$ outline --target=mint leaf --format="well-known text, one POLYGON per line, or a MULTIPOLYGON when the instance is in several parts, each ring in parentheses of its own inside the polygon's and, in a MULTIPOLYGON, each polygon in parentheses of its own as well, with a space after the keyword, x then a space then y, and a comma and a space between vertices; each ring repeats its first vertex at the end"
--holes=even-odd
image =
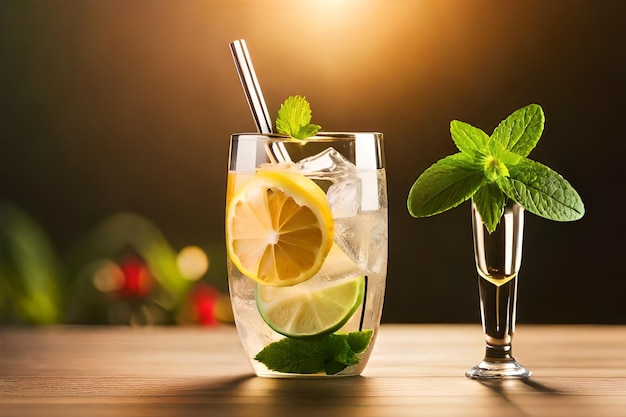
POLYGON ((312 124, 308 124, 306 125, 301 127, 297 134, 293 138, 300 139, 306 139, 308 138, 316 135, 320 128, 320 126, 318 125, 312 124))
POLYGON ((509 172, 506 164, 498 158, 491 155, 487 155, 484 159, 483 166, 485 178, 490 182, 496 182, 499 178, 509 176, 509 172))
POLYGON ((538 105, 532 104, 518 110, 513 113, 498 125, 492 134, 491 139, 499 143, 509 150, 521 156, 526 157, 536 145, 544 129, 545 117, 542 108, 538 105))
POLYGON ((490 141, 487 145, 487 154, 492 156, 496 158, 503 163, 508 167, 514 166, 521 161, 524 157, 517 154, 507 149, 501 144, 494 141, 490 141))
POLYGON ((332 334, 314 338, 285 338, 268 345, 255 356, 255 360, 262 362, 268 369, 280 372, 289 373, 311 374, 320 372, 324 372, 330 375, 336 374, 347 367, 358 364, 360 360, 358 354, 363 352, 370 344, 373 332, 369 330, 359 332, 332 334))
POLYGON ((453 141, 459 150, 464 153, 472 154, 476 151, 484 149, 486 144, 490 137, 483 131, 466 123, 454 120, 450 124, 450 130, 453 141))
POLYGON ((358 354, 364 352, 370 344, 373 334, 373 330, 363 330, 365 331, 354 332, 348 333, 348 343, 352 351, 358 354))
POLYGON ((334 375, 340 372, 347 367, 347 365, 341 362, 335 361, 336 360, 331 360, 326 362, 324 366, 324 370, 327 375, 334 375))
POLYGON ((310 374, 319 372, 324 369, 324 364, 326 360, 332 360, 332 358, 326 358, 320 345, 316 344, 308 344, 302 339, 296 339, 286 338, 267 346, 255 356, 255 359, 265 364, 268 369, 283 372, 310 374))
POLYGON ((460 152, 441 159, 423 172, 411 187, 407 199, 408 212, 414 217, 425 217, 437 214, 455 207, 469 198, 473 199, 487 229, 491 233, 499 223, 507 197, 513 200, 530 212, 550 220, 569 221, 580 219, 585 213, 584 205, 579 195, 569 183, 557 173, 546 166, 531 160, 526 157, 536 145, 544 129, 545 118, 542 108, 536 104, 531 104, 514 112, 497 126, 492 135, 488 139, 483 131, 464 122, 452 121, 450 127, 452 138, 460 152))
POLYGON ((520 156, 506 149, 499 142, 491 141, 486 145, 486 149, 481 152, 485 154, 483 160, 483 164, 485 177, 488 181, 493 182, 497 181, 501 177, 509 176, 509 167, 517 164, 523 157, 520 156))
POLYGON ((276 128, 278 133, 284 134, 296 139, 306 139, 316 134, 319 130, 321 126, 310 123, 311 117, 311 110, 308 101, 302 96, 297 95, 288 97, 281 106, 278 112, 276 123, 276 128))
POLYGON ((548 167, 538 162, 526 158, 510 169, 510 177, 499 180, 498 185, 506 195, 524 207, 527 211, 550 220, 559 221, 570 221, 577 220, 583 217, 585 211, 583 203, 579 195, 569 182, 560 175, 548 167))
POLYGON ((407 204, 409 213, 414 217, 428 217, 442 212, 457 206, 471 197, 481 185, 484 178, 483 167, 481 163, 464 153, 456 153, 440 160, 423 172, 410 189, 407 204))
POLYGON ((481 217, 483 222, 489 233, 492 233, 496 228, 503 213, 506 202, 505 196, 503 193, 495 183, 484 183, 474 195, 472 199, 481 217))

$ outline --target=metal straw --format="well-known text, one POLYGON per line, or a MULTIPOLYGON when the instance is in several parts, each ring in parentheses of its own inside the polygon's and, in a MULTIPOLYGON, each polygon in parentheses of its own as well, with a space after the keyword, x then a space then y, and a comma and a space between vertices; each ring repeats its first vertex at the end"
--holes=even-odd
POLYGON ((262 92, 247 48, 245 40, 241 39, 230 43, 230 47, 245 95, 257 126, 259 132, 265 134, 271 134, 273 130, 270 116, 266 106, 262 92))
MULTIPOLYGON (((231 42, 230 46, 234 61, 251 111, 259 132, 263 134, 269 134, 273 133, 271 118, 267 109, 264 99, 247 47, 245 40, 242 39, 231 42)), ((291 162, 290 156, 282 142, 274 142, 266 144, 267 153, 272 162, 291 162)))

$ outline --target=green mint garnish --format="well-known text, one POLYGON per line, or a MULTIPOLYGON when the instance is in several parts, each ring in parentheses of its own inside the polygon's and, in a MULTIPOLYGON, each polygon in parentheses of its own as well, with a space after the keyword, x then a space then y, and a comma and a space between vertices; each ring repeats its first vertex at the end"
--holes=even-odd
POLYGON ((331 334, 314 338, 286 338, 270 344, 256 355, 254 359, 263 363, 268 369, 279 372, 289 373, 312 374, 320 372, 324 372, 329 375, 334 375, 349 366, 355 365, 360 362, 359 354, 365 351, 369 345, 373 334, 372 329, 358 332, 331 334))
POLYGON ((308 101, 302 96, 297 95, 288 97, 279 109, 276 121, 276 128, 278 133, 290 136, 296 139, 306 139, 316 134, 321 127, 318 125, 310 123, 311 117, 311 110, 308 101))
POLYGON ((452 121, 450 125, 451 136, 459 152, 441 159, 422 173, 410 189, 407 201, 408 212, 414 217, 428 217, 448 210, 471 198, 475 204, 489 233, 494 231, 502 215, 507 199, 511 199, 533 214, 555 221, 571 221, 580 219, 586 212, 580 196, 567 180, 550 168, 527 157, 540 138, 544 128, 545 118, 542 108, 536 104, 531 104, 516 111, 498 125, 490 137, 480 129, 459 121, 452 121))

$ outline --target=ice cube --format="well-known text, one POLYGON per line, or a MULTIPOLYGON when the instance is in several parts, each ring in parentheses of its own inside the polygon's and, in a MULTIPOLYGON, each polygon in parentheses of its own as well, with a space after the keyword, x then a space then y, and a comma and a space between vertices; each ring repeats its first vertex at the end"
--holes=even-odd
POLYGON ((350 217, 356 215, 360 208, 362 197, 362 188, 361 181, 356 166, 353 164, 337 151, 331 147, 313 156, 301 160, 297 164, 301 171, 310 178, 321 180, 326 180, 332 182, 327 191, 327 198, 332 211, 335 218, 344 217, 350 217))
POLYGON ((298 168, 306 175, 310 178, 329 180, 333 182, 337 182, 347 177, 357 177, 357 167, 353 164, 337 151, 331 147, 315 155, 300 160, 297 164, 298 168))
POLYGON ((354 217, 357 214, 360 208, 362 190, 361 179, 357 176, 353 177, 348 177, 342 181, 332 184, 327 191, 327 198, 334 218, 354 217))
POLYGON ((387 241, 387 210, 372 211, 362 212, 355 217, 338 219, 335 223, 335 242, 356 265, 363 270, 373 273, 378 273, 383 271, 386 267, 387 241))

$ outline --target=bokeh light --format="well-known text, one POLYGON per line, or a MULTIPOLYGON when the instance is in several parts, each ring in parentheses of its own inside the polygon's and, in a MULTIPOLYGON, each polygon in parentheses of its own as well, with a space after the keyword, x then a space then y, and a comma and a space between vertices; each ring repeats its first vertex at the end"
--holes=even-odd
POLYGON ((187 246, 180 251, 177 257, 177 261, 178 267, 183 277, 192 281, 198 280, 205 275, 209 268, 210 264, 207 255, 200 247, 194 245, 192 246, 187 246))

